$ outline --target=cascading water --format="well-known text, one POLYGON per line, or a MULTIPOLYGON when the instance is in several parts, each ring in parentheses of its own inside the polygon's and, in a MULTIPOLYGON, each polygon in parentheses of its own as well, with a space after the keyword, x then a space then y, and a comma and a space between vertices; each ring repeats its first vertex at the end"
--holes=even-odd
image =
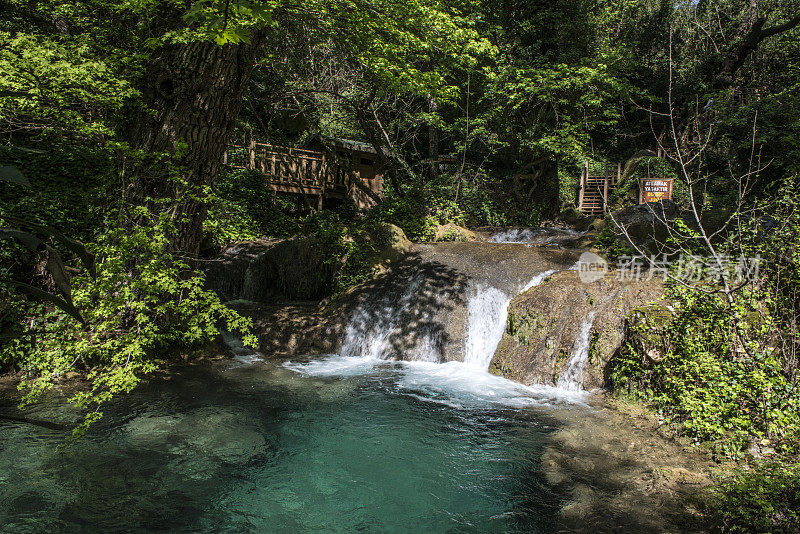
MULTIPOLYGON (((467 304, 468 314, 467 339, 465 345, 464 363, 486 371, 505 330, 507 320, 508 308, 511 298, 499 289, 482 284, 477 284, 474 295, 469 299, 467 304)), ((540 284, 544 279, 553 274, 556 270, 549 270, 538 274, 522 287, 520 292, 525 291, 540 284)))
POLYGON ((479 284, 475 289, 475 294, 469 298, 467 306, 468 316, 467 336, 465 346, 464 363, 482 370, 486 370, 496 347, 502 336, 505 327, 507 316, 507 308, 510 298, 497 288, 479 284))
POLYGON ((499 232, 492 236, 490 241, 496 243, 525 243, 534 238, 534 232, 532 229, 522 228, 513 228, 499 232))
POLYGON ((593 323, 595 312, 590 312, 583 322, 579 331, 575 346, 572 356, 566 368, 557 381, 558 388, 570 391, 580 391, 582 388, 583 375, 588 356, 590 346, 591 330, 593 323))
POLYGON ((553 269, 540 273, 532 278, 522 289, 520 293, 528 290, 542 283, 546 278, 550 276, 557 271, 553 269))
POLYGON ((512 228, 495 233, 488 241, 495 243, 540 245, 555 245, 575 239, 586 233, 564 228, 512 228))
POLYGON ((409 304, 421 281, 420 276, 415 276, 406 287, 397 302, 392 302, 391 293, 386 294, 380 299, 373 303, 359 307, 353 314, 348 324, 340 351, 341 356, 353 358, 358 357, 370 360, 387 359, 390 354, 390 340, 403 313, 409 304))
POLYGON ((371 286, 358 297, 343 333, 339 352, 322 358, 285 362, 284 366, 301 374, 320 377, 399 372, 398 387, 413 395, 419 394, 426 400, 457 406, 497 404, 517 406, 557 402, 582 402, 584 394, 543 385, 527 386, 489 373, 489 366, 506 329, 509 302, 518 294, 539 284, 558 270, 567 269, 575 262, 574 254, 567 252, 538 251, 520 245, 488 245, 476 244, 451 244, 423 249, 425 255, 419 262, 410 262, 371 286), (532 270, 538 273, 529 279, 523 277, 532 270))

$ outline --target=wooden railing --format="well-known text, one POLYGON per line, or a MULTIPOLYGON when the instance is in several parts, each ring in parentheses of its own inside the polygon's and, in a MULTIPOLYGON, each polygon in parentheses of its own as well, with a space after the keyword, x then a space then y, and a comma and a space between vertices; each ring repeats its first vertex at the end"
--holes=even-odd
POLYGON ((289 147, 282 147, 253 142, 249 146, 229 145, 225 155, 225 163, 231 167, 262 171, 268 178, 270 185, 311 189, 316 194, 329 189, 347 191, 348 172, 339 162, 330 160, 324 153, 289 147))
POLYGON ((592 172, 589 161, 586 161, 581 174, 580 188, 579 192, 578 207, 579 211, 588 215, 601 215, 608 211, 608 204, 609 194, 615 187, 621 176, 621 164, 604 166, 599 172, 592 172))

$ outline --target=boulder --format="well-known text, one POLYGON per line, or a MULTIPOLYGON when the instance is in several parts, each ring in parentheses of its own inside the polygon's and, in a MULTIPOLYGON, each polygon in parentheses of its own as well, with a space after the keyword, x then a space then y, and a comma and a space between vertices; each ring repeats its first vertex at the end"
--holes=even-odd
POLYGON ((225 246, 218 256, 201 262, 204 269, 206 287, 215 291, 223 301, 243 298, 245 283, 251 266, 256 259, 279 242, 279 240, 271 239, 258 240, 235 242, 225 246))
POLYGON ((219 256, 205 262, 206 286, 218 293, 223 300, 244 300, 267 303, 279 300, 319 300, 327 295, 338 266, 329 261, 330 255, 321 241, 313 236, 298 236, 290 239, 280 240, 261 240, 237 243, 227 246, 219 256))
POLYGON ((623 245, 628 246, 634 245, 648 254, 658 254, 660 250, 660 244, 665 243, 670 234, 666 226, 681 216, 681 211, 673 201, 669 200, 634 205, 616 211, 611 214, 616 225, 612 226, 612 230, 617 236, 618 241, 623 245), (618 226, 625 230, 624 233, 618 226))
POLYGON ((556 384, 579 345, 581 327, 590 313, 594 313, 590 334, 588 358, 583 377, 583 387, 587 389, 606 386, 605 368, 622 343, 626 313, 635 307, 660 298, 664 284, 659 280, 618 280, 614 272, 608 273, 603 279, 584 284, 576 271, 563 271, 553 275, 544 282, 519 295, 509 303, 507 328, 492 360, 490 370, 505 377, 527 384, 556 384))
POLYGON ((269 302, 274 294, 289 300, 318 300, 328 295, 338 266, 329 260, 331 256, 324 243, 314 236, 298 236, 278 243, 256 258, 251 264, 245 284, 243 298, 254 301, 269 302))
POLYGON ((434 242, 445 241, 475 241, 477 238, 474 232, 453 223, 449 223, 444 225, 439 225, 436 229, 434 236, 434 242))
POLYGON ((377 254, 377 261, 380 263, 390 261, 396 261, 402 258, 412 249, 413 245, 400 227, 390 223, 380 223, 370 226, 368 229, 369 238, 373 241, 377 254))

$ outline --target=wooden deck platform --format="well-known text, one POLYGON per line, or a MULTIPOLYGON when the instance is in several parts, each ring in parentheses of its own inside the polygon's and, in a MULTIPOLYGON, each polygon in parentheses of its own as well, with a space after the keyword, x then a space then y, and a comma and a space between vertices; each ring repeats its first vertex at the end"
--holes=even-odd
POLYGON ((224 161, 229 167, 260 171, 266 178, 266 187, 279 194, 295 194, 315 203, 317 209, 321 209, 324 199, 342 200, 351 197, 360 208, 367 208, 373 206, 375 201, 360 188, 354 184, 354 180, 361 180, 364 186, 377 195, 381 195, 383 186, 382 175, 377 172, 374 160, 368 160, 370 164, 365 164, 365 160, 359 153, 337 150, 336 157, 330 158, 325 152, 289 147, 282 147, 255 142, 251 142, 246 146, 233 144, 228 146, 224 161))

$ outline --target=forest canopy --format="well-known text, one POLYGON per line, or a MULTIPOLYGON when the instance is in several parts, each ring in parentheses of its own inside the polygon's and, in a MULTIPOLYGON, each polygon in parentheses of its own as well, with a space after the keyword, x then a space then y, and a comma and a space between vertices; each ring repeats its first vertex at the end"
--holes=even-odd
MULTIPOLYGON (((795 0, 498 0, 309 0, 104 0, 1 0, 0 21, 0 370, 19 374, 28 403, 72 375, 86 378, 89 385, 71 398, 88 413, 79 433, 101 416, 103 403, 126 391, 186 347, 199 347, 227 329, 254 343, 250 319, 237 313, 206 286, 202 262, 235 241, 313 235, 326 256, 325 279, 315 297, 331 297, 372 276, 374 245, 364 237, 375 224, 395 224, 413 241, 433 240, 439 226, 539 226, 543 221, 590 225, 576 210, 578 184, 585 161, 625 169, 608 211, 637 203, 635 189, 644 172, 675 178, 675 207, 686 215, 671 234, 676 250, 760 256, 767 266, 754 284, 669 288, 681 311, 682 345, 674 349, 676 367, 643 368, 634 356, 616 378, 634 396, 647 398, 696 441, 725 439, 726 455, 740 454, 755 436, 787 454, 797 453, 797 318, 800 146, 800 8, 795 0), (377 206, 368 212, 349 202, 322 206, 266 191, 257 172, 234 168, 226 162, 229 145, 255 143, 302 148, 312 139, 343 140, 369 148, 386 179, 377 206), (716 379, 727 385, 732 375, 756 377, 745 392, 717 390, 712 418, 692 402, 710 390, 707 370, 681 366, 699 359, 711 358, 716 379), (754 410, 746 421, 718 416, 737 399, 754 410)), ((607 227, 593 243, 611 257, 627 252, 607 227)))

